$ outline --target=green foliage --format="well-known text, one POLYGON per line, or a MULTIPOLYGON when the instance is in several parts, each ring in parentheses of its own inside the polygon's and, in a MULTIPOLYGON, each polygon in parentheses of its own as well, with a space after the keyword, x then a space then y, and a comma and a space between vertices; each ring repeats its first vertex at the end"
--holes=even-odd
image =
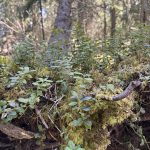
POLYGON ((134 28, 133 27, 131 31, 126 37, 122 35, 122 31, 117 30, 119 31, 115 34, 117 35, 111 39, 111 38, 107 40, 102 43, 103 47, 104 54, 105 52, 106 54, 111 56, 117 60, 119 59, 121 61, 130 55, 131 56, 140 55, 140 52, 142 55, 146 55, 144 56, 149 57, 149 39, 150 41, 149 35, 149 31, 150 27, 148 26, 144 26, 146 27, 139 27, 139 29, 134 28))
POLYGON ((9 82, 8 87, 21 86, 24 84, 27 84, 27 80, 29 80, 34 77, 32 77, 32 72, 36 71, 34 70, 30 70, 30 68, 28 67, 21 67, 18 69, 20 69, 15 75, 10 77, 10 84, 9 82))
POLYGON ((67 150, 84 150, 86 149, 79 147, 81 146, 75 146, 74 142, 70 140, 69 142, 68 140, 68 144, 66 148, 64 149, 67 150))
POLYGON ((91 69, 96 67, 96 62, 94 58, 94 54, 97 52, 98 48, 98 43, 95 41, 94 41, 91 39, 86 35, 85 34, 79 27, 77 27, 74 33, 72 41, 72 56, 73 68, 77 69, 81 71, 87 72, 91 70, 91 69))
MULTIPOLYGON (((55 130, 58 135, 62 137, 62 148, 68 150, 81 150, 85 149, 87 150, 96 149, 105 150, 110 143, 108 128, 110 126, 114 126, 121 123, 126 119, 134 114, 132 110, 136 96, 134 93, 123 100, 115 102, 111 101, 113 96, 121 92, 126 87, 125 80, 129 81, 134 79, 134 74, 138 72, 140 80, 146 85, 149 81, 149 65, 145 65, 149 63, 149 56, 144 56, 146 51, 148 55, 148 48, 142 47, 141 52, 140 49, 133 50, 132 44, 136 45, 141 44, 140 37, 132 36, 128 39, 117 37, 113 39, 107 40, 103 43, 101 54, 97 50, 98 46, 83 34, 78 31, 78 35, 75 36, 74 47, 73 51, 67 56, 57 57, 49 67, 42 67, 41 64, 44 64, 45 58, 44 56, 38 57, 38 53, 35 53, 35 47, 30 49, 30 45, 21 42, 18 49, 16 47, 16 57, 13 57, 13 62, 10 66, 10 62, 4 63, 1 69, 2 84, 0 84, 0 91, 1 95, 0 108, 1 119, 7 122, 10 121, 16 120, 20 117, 26 116, 29 114, 35 116, 35 108, 39 107, 41 115, 50 128, 55 130), (98 63, 105 67, 100 70, 95 69, 98 63), (117 59, 121 56, 121 60, 117 59), (37 58, 42 58, 37 61, 37 58), (130 54, 129 58, 126 57, 130 54)), ((37 122, 37 132, 40 132, 40 143, 48 138, 47 131, 44 127, 43 123, 37 122)), ((144 109, 140 109, 140 112, 144 113, 144 109)), ((143 37, 142 41, 146 42, 145 38, 143 37)))
POLYGON ((44 61, 42 61, 44 53, 43 51, 45 47, 44 42, 42 44, 42 42, 38 44, 33 39, 29 38, 24 38, 23 40, 18 43, 14 46, 13 57, 13 59, 14 63, 20 66, 20 65, 24 66, 28 66, 33 68, 38 67, 44 65, 44 61), (41 63, 41 64, 39 63, 40 61, 41 63))

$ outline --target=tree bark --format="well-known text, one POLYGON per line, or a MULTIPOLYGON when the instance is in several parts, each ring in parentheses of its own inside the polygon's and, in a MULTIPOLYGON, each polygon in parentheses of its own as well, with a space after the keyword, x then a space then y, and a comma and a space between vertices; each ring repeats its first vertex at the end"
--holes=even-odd
POLYGON ((106 8, 107 6, 104 0, 103 4, 103 8, 104 16, 104 30, 103 28, 104 34, 103 32, 104 36, 104 39, 106 39, 107 31, 107 27, 106 14, 106 8))
POLYGON ((80 28, 84 29, 85 23, 84 21, 85 17, 85 12, 86 14, 84 6, 85 8, 84 4, 85 6, 85 4, 84 0, 79 0, 78 3, 78 7, 77 5, 78 9, 78 24, 80 28))
POLYGON ((41 24, 41 28, 43 40, 45 40, 45 36, 44 27, 43 15, 42 10, 43 12, 42 4, 42 0, 39 0, 39 2, 40 14, 41 18, 40 19, 41 24))
POLYGON ((148 20, 148 11, 149 7, 148 9, 149 5, 148 0, 141 0, 141 7, 140 18, 140 22, 144 24, 145 26, 147 24, 148 20))
POLYGON ((71 5, 73 1, 74 0, 59 0, 59 5, 57 9, 57 14, 54 25, 54 28, 52 32, 51 36, 49 40, 48 47, 48 51, 51 51, 51 49, 55 49, 55 51, 59 49, 63 50, 64 53, 66 53, 68 49, 69 45, 68 45, 70 37, 71 29, 71 5))
POLYGON ((111 18, 111 37, 113 37, 115 33, 116 27, 116 10, 113 6, 110 10, 111 18))

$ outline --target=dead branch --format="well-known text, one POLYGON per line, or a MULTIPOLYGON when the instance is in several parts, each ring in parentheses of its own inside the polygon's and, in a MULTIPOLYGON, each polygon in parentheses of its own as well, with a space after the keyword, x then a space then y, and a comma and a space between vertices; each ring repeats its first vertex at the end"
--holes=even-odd
POLYGON ((128 86, 124 91, 117 95, 112 97, 112 100, 115 101, 121 100, 127 97, 131 94, 134 89, 141 85, 141 81, 137 80, 138 81, 131 81, 129 85, 128 86))
POLYGON ((49 128, 47 124, 41 114, 37 107, 35 107, 36 114, 38 115, 41 120, 41 121, 47 130, 49 128))

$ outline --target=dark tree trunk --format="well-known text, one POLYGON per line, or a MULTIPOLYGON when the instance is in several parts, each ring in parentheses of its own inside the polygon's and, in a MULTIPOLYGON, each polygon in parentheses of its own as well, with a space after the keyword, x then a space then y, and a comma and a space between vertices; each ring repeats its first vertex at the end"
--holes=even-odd
POLYGON ((59 0, 59 5, 57 9, 57 14, 54 25, 54 28, 51 35, 50 40, 49 38, 48 48, 49 52, 51 49, 55 49, 55 51, 59 49, 63 50, 64 53, 66 53, 68 49, 68 45, 70 37, 71 29, 71 5, 73 1, 74 0, 59 0))
POLYGON ((148 18, 148 8, 149 10, 148 5, 149 5, 148 0, 141 0, 141 7, 140 18, 140 22, 144 24, 145 26, 147 24, 148 18))
POLYGON ((103 3, 104 18, 104 39, 106 39, 107 31, 107 27, 106 14, 106 6, 107 8, 105 1, 103 3))
POLYGON ((115 33, 116 27, 116 9, 114 7, 110 9, 111 19, 111 37, 113 37, 115 33))
POLYGON ((42 4, 42 0, 39 0, 39 4, 40 12, 40 18, 41 16, 40 20, 41 24, 41 28, 43 40, 45 40, 45 36, 44 27, 43 15, 42 10, 43 12, 42 4))

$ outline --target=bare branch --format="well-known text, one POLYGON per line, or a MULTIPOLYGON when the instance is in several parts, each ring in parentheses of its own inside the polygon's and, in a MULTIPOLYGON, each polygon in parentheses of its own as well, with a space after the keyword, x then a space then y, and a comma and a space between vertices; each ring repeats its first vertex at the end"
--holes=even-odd
POLYGON ((115 101, 121 100, 129 96, 135 88, 141 85, 141 83, 138 79, 137 81, 131 81, 127 88, 121 93, 117 95, 112 97, 112 100, 115 101))

